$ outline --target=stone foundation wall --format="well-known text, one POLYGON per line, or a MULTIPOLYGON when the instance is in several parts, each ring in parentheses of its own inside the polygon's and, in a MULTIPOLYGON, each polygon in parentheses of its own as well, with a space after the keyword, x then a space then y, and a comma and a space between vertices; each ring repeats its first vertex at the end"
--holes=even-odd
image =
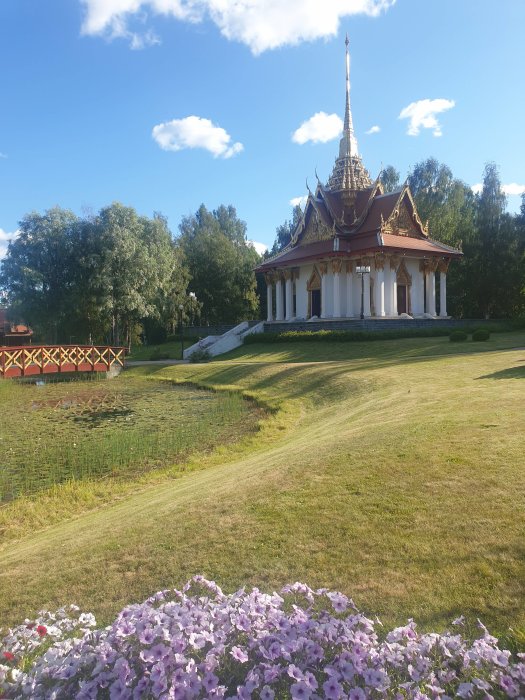
POLYGON ((469 326, 485 327, 489 329, 492 324, 496 324, 501 322, 493 319, 486 320, 472 319, 378 319, 370 318, 362 320, 358 319, 346 320, 329 320, 308 322, 304 321, 296 322, 265 322, 264 327, 264 332, 306 331, 333 330, 362 331, 375 331, 423 329, 436 328, 448 328, 453 329, 459 327, 469 326))

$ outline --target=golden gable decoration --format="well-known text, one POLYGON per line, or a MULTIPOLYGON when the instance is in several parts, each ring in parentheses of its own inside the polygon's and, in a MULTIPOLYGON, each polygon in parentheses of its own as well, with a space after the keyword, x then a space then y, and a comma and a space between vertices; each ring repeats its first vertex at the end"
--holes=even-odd
POLYGON ((305 231, 299 242, 299 245, 309 244, 315 242, 331 239, 334 235, 334 231, 323 223, 319 221, 318 216, 313 216, 309 221, 305 231))
POLYGON ((403 203, 399 208, 394 209, 391 215, 388 219, 385 225, 385 232, 391 233, 398 235, 412 237, 418 237, 419 231, 413 218, 408 210, 407 206, 403 203))

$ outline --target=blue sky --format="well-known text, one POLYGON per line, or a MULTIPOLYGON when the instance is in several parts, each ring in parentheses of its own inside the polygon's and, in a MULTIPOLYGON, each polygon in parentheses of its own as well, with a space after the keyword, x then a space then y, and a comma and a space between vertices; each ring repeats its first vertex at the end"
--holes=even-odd
MULTIPOLYGON (((455 175, 471 185, 479 184, 486 161, 498 163, 502 182, 511 193, 525 188, 524 0, 257 0, 0 0, 0 256, 23 214, 59 205, 81 214, 118 200, 147 215, 162 211, 175 233, 182 216, 194 212, 202 202, 210 209, 230 202, 247 223, 249 239, 272 245, 276 227, 291 215, 291 200, 306 194, 305 178, 314 189, 316 168, 321 180, 328 180, 338 148, 338 120, 344 113, 344 35, 350 36, 352 113, 360 151, 373 178, 382 165, 393 164, 404 176, 413 164, 431 155, 450 166, 455 175)), ((517 211, 521 199, 516 193, 508 197, 509 210, 517 211)))

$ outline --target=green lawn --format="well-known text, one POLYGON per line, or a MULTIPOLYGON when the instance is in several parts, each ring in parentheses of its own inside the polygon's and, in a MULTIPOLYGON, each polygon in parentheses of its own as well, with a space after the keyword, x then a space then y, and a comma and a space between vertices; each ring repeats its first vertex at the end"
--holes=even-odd
POLYGON ((258 432, 197 460, 202 468, 176 479, 147 484, 112 503, 53 525, 40 509, 40 525, 30 533, 0 548, 0 618, 11 623, 45 606, 53 607, 72 601, 97 613, 104 622, 125 603, 143 599, 157 589, 176 585, 201 572, 229 590, 248 584, 270 590, 295 579, 339 589, 352 596, 361 608, 391 624, 413 617, 424 627, 442 628, 459 614, 482 618, 496 632, 525 625, 525 390, 525 333, 498 334, 485 343, 452 344, 445 338, 398 340, 369 343, 313 343, 246 346, 220 361, 204 364, 131 369, 133 375, 239 391, 258 400, 271 410, 258 432))

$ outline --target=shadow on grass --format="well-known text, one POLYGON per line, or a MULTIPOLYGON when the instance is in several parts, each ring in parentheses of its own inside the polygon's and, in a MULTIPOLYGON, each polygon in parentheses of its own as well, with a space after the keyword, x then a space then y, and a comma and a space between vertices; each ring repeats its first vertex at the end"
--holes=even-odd
POLYGON ((525 363, 524 365, 512 367, 489 374, 478 377, 476 379, 525 379, 525 363))
MULTIPOLYGON (((210 386, 217 385, 238 387, 258 391, 269 391, 273 393, 277 392, 288 399, 307 397, 318 405, 337 402, 348 398, 349 394, 359 395, 371 388, 370 380, 356 380, 348 378, 349 373, 355 369, 349 364, 326 364, 320 373, 318 363, 306 364, 282 363, 228 363, 223 362, 215 364, 211 363, 206 365, 205 385, 210 386)), ((161 374, 166 378, 166 366, 153 372, 150 365, 147 372, 149 376, 161 374)), ((187 382, 200 384, 200 377, 187 376, 187 382)))
POLYGON ((475 355, 487 352, 515 350, 523 347, 525 336, 523 332, 499 334, 486 343, 450 343, 448 337, 395 339, 361 342, 325 342, 319 341, 297 342, 258 343, 242 346, 218 358, 222 361, 256 363, 294 363, 309 362, 314 363, 347 361, 355 370, 381 368, 403 363, 426 361, 445 356, 452 357, 456 356, 475 355))

